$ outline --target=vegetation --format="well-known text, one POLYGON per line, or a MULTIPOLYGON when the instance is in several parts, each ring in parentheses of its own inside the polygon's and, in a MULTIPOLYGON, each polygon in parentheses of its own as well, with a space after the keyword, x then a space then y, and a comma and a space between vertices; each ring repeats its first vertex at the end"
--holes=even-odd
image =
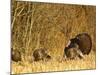
POLYGON ((90 69, 94 69, 95 67, 95 60, 96 42, 96 8, 95 6, 81 5, 62 4, 58 4, 54 3, 53 4, 49 3, 29 2, 21 1, 22 2, 18 1, 12 0, 11 13, 11 47, 15 49, 20 51, 22 54, 22 60, 19 64, 19 62, 12 62, 12 72, 15 73, 26 73, 39 72, 58 71, 71 70, 90 69), (93 45, 92 46, 92 50, 90 54, 91 55, 85 56, 85 58, 81 60, 73 60, 61 61, 66 43, 68 43, 69 39, 74 38, 77 34, 85 32, 89 34, 91 36, 93 45), (40 47, 48 49, 49 54, 50 54, 52 59, 47 62, 43 61, 35 62, 33 61, 32 54, 35 49, 42 48, 40 47))

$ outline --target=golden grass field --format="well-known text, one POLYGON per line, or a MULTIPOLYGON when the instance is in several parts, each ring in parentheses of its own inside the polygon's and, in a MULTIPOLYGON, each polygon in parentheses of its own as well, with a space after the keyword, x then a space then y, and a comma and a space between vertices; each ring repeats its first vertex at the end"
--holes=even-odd
POLYGON ((12 68, 11 66, 12 70, 12 74, 28 73, 45 72, 60 71, 68 71, 75 70, 73 71, 78 70, 84 70, 95 69, 96 67, 96 60, 95 62, 96 58, 95 55, 92 51, 90 54, 90 55, 84 57, 84 59, 79 60, 81 59, 73 60, 69 60, 63 61, 65 60, 62 61, 59 59, 60 60, 52 59, 46 62, 45 61, 33 62, 35 61, 31 62, 25 61, 24 62, 20 62, 16 63, 17 62, 12 62, 12 68))
POLYGON ((11 47, 15 49, 20 51, 22 55, 22 60, 21 62, 17 62, 11 61, 11 72, 12 74, 21 73, 29 73, 42 72, 61 71, 77 70, 90 69, 95 69, 96 67, 96 25, 96 6, 86 5, 79 5, 65 4, 47 3, 32 2, 28 2, 12 0, 11 11, 11 47), (91 36, 92 42, 92 50, 90 54, 86 56, 84 56, 84 59, 70 60, 65 60, 67 61, 61 60, 62 58, 66 42, 67 44, 69 40, 77 35, 77 34, 84 33, 84 32, 89 34, 91 36), (47 61, 42 61, 34 62, 32 57, 32 53, 36 48, 40 48, 42 47, 48 49, 48 53, 52 56, 51 60, 47 61))

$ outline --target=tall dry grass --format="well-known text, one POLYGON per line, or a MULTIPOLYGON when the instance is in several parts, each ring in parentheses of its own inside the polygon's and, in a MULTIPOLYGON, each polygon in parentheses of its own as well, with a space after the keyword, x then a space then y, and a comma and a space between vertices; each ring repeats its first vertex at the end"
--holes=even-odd
POLYGON ((96 7, 94 6, 76 5, 62 4, 58 4, 52 3, 54 4, 49 3, 45 3, 29 2, 22 2, 14 0, 12 0, 11 13, 11 34, 12 32, 11 39, 11 45, 13 48, 18 50, 21 51, 22 55, 22 62, 18 63, 12 62, 12 72, 17 73, 36 72, 54 71, 71 70, 86 69, 90 69, 95 68, 95 60, 96 42, 96 36, 95 38, 96 32, 96 7), (64 62, 59 62, 58 59, 63 56, 63 52, 65 45, 68 41, 71 38, 75 37, 78 34, 83 32, 84 32, 88 33, 91 36, 93 45, 92 44, 92 49, 93 53, 92 53, 88 56, 86 56, 86 59, 82 60, 76 60, 64 62), (48 49, 49 53, 52 57, 53 59, 46 63, 41 61, 41 63, 39 62, 33 62, 32 53, 36 48, 41 48, 39 47, 44 47, 48 49), (77 66, 74 64, 79 63, 77 66), (82 63, 83 61, 83 65, 81 65, 82 63), (66 65, 68 66, 65 66, 66 65))

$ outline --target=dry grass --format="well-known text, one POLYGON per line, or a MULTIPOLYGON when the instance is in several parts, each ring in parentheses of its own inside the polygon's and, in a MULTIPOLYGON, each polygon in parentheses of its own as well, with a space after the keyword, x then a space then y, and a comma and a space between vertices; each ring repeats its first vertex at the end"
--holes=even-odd
POLYGON ((11 41, 12 43, 11 47, 15 49, 20 51, 22 55, 22 61, 20 62, 12 62, 11 67, 12 65, 12 72, 15 73, 24 73, 39 72, 58 71, 71 70, 90 69, 94 69, 95 67, 95 60, 96 42, 96 7, 94 6, 75 5, 61 4, 40 3, 32 2, 22 2, 14 0, 12 0, 11 21, 11 34, 12 32, 11 41), (63 56, 63 52, 65 45, 69 40, 70 39, 74 37, 75 37, 77 34, 85 32, 87 33, 91 36, 93 45, 92 46, 92 53, 88 56, 81 60, 73 60, 61 61, 61 57, 63 56), (49 54, 53 57, 52 58, 50 61, 46 62, 42 61, 38 62, 33 62, 32 56, 32 52, 37 48, 41 48, 39 47, 44 47, 48 49, 49 54))
POLYGON ((60 61, 60 59, 58 60, 54 59, 50 59, 52 60, 45 62, 46 61, 33 62, 35 61, 31 62, 32 63, 25 61, 27 62, 23 62, 15 63, 17 62, 12 62, 12 70, 13 74, 26 73, 31 73, 42 72, 46 72, 59 71, 63 71, 76 70, 80 70, 91 69, 95 69, 96 68, 96 64, 95 59, 96 61, 95 57, 96 58, 94 53, 92 52, 89 54, 91 55, 85 56, 85 58, 81 60, 80 59, 72 60, 60 61))

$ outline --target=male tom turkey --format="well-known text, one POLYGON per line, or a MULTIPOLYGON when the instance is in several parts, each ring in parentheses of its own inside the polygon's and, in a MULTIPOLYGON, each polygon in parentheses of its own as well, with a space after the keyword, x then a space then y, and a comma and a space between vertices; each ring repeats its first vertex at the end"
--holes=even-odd
POLYGON ((83 55, 87 54, 88 55, 90 53, 92 45, 91 37, 86 33, 81 33, 83 34, 79 34, 74 38, 70 39, 69 43, 68 44, 64 49, 64 56, 65 56, 69 58, 75 58, 76 57, 83 58, 83 55))
POLYGON ((20 51, 16 50, 13 50, 13 47, 11 50, 11 59, 16 62, 21 61, 21 55, 20 51))
POLYGON ((51 59, 51 57, 52 56, 48 55, 47 49, 43 48, 38 48, 40 49, 35 49, 35 51, 33 53, 34 61, 44 60, 51 59))

